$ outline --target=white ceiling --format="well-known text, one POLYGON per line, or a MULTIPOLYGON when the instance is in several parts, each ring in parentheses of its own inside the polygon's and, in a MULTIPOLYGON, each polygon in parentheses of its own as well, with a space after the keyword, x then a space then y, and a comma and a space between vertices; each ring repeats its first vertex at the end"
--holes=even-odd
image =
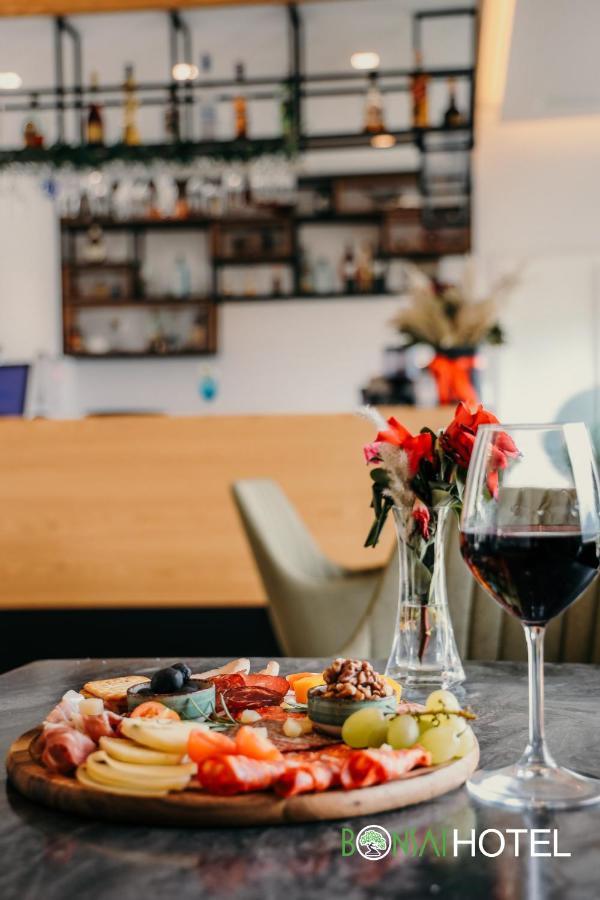
POLYGON ((515 12, 503 110, 503 119, 527 119, 596 114, 600 112, 600 0, 517 0, 515 12))

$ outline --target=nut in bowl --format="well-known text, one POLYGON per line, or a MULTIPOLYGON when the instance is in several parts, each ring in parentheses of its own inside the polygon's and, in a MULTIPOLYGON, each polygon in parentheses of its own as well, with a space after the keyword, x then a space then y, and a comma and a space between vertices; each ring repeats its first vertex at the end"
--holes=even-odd
POLYGON ((376 672, 368 661, 338 658, 323 672, 324 685, 312 688, 308 693, 308 715, 315 728, 323 732, 334 735, 340 735, 344 723, 349 716, 362 709, 379 709, 383 713, 395 713, 400 691, 399 686, 393 685, 390 680, 376 672))

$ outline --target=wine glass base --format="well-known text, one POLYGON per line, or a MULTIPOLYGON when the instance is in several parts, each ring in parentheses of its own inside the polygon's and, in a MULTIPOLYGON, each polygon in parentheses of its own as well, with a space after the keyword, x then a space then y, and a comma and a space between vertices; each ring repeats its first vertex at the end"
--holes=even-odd
POLYGON ((540 766, 528 768, 518 764, 494 770, 478 770, 467 782, 468 791, 473 797, 482 802, 513 809, 563 809, 587 806, 600 802, 600 779, 589 777, 565 768, 556 766, 540 766))

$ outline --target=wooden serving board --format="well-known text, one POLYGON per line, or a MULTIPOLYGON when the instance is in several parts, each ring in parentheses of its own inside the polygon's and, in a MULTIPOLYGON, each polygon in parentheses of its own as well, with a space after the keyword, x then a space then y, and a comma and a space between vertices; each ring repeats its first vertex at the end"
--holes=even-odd
POLYGON ((84 787, 74 778, 51 773, 32 758, 30 746, 39 733, 39 728, 22 735, 11 747, 7 759, 8 778, 18 791, 33 801, 58 810, 100 820, 162 826, 234 826, 273 825, 346 818, 384 812, 427 801, 453 790, 462 785, 477 767, 479 756, 478 745, 467 757, 439 767, 414 770, 401 780, 377 786, 351 791, 334 790, 318 794, 309 794, 283 799, 269 792, 259 792, 231 797, 219 797, 194 790, 175 792, 160 798, 148 798, 119 796, 84 787))

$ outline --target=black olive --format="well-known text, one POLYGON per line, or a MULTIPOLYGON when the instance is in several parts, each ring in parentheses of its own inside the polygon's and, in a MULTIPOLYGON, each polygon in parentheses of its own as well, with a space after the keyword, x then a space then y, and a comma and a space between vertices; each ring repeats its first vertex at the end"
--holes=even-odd
POLYGON ((186 664, 182 662, 178 662, 171 667, 182 672, 184 677, 184 683, 187 683, 190 679, 192 673, 190 667, 186 664))
POLYGON ((151 678, 150 687, 152 692, 157 693, 170 693, 178 691, 184 686, 184 675, 180 670, 173 667, 169 667, 157 671, 151 678))

